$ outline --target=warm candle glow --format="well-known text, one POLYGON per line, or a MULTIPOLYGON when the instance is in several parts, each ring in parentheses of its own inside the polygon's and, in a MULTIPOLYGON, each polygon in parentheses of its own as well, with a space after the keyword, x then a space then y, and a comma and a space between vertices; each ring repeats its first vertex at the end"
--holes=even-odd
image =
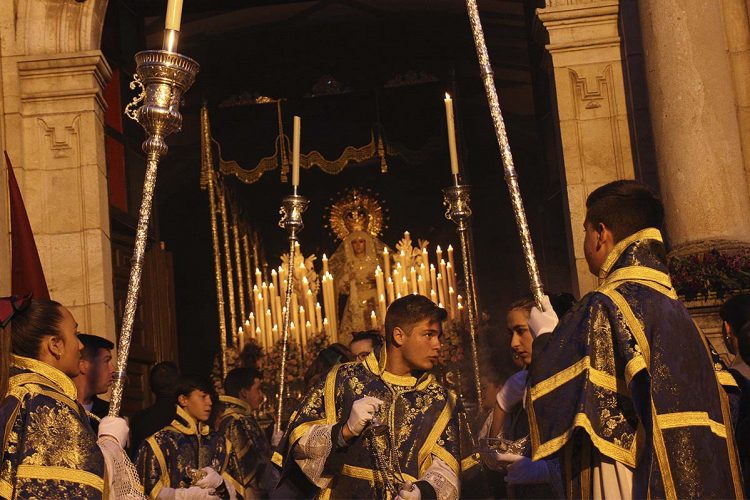
POLYGON ((449 150, 451 165, 451 170, 453 175, 456 176, 459 174, 455 129, 453 102, 449 94, 445 93, 445 104, 447 127, 449 150))

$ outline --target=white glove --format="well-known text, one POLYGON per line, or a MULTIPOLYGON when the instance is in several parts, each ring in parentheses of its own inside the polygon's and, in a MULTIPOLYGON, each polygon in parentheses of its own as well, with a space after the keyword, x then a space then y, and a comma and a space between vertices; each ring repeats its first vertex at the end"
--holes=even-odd
POLYGON ((129 439, 129 427, 127 422, 124 418, 107 416, 101 420, 99 424, 98 433, 98 437, 107 436, 114 437, 122 448, 124 448, 128 445, 129 439))
POLYGON ((197 486, 192 486, 188 488, 179 488, 175 489, 171 488, 162 488, 157 498, 159 500, 220 500, 220 497, 215 495, 213 491, 204 489, 197 486))
POLYGON ((279 430, 274 430, 272 436, 271 441, 271 445, 276 448, 279 444, 284 434, 284 432, 279 430))
POLYGON ((372 396, 366 396, 355 401, 354 402, 348 419, 346 424, 349 429, 355 436, 359 436, 368 424, 373 418, 376 411, 384 402, 372 396))
POLYGON ((409 481, 404 482, 401 486, 396 500, 421 500, 421 492, 419 488, 415 485, 409 481))
POLYGON ((214 489, 219 487, 224 481, 220 474, 217 471, 210 467, 206 467, 199 469, 207 474, 195 483, 195 486, 206 489, 214 489))
POLYGON ((532 461, 529 457, 507 454, 499 454, 500 459, 507 462, 512 460, 513 462, 507 466, 507 473, 505 477, 505 481, 510 484, 533 484, 546 483, 550 481, 550 474, 545 460, 532 461))
POLYGON ((535 338, 542 334, 552 332, 560 320, 552 307, 549 297, 547 295, 543 295, 542 300, 542 305, 545 311, 541 311, 535 306, 531 308, 528 324, 532 334, 535 338))
POLYGON ((507 380, 503 385, 501 389, 497 394, 496 399, 499 406, 504 412, 509 413, 513 407, 523 399, 526 386, 528 371, 523 370, 516 373, 507 380))

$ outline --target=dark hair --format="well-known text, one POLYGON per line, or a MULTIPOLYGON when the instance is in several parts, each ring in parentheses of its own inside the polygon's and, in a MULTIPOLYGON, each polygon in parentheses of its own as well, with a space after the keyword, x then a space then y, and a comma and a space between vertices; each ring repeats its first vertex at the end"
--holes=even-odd
POLYGON ((383 338, 381 334, 376 330, 369 330, 365 331, 356 332, 352 333, 352 339, 349 344, 350 345, 355 342, 365 340, 369 340, 373 343, 373 348, 376 349, 383 345, 383 338))
POLYGON ((149 375, 149 384, 152 392, 159 397, 175 397, 175 392, 180 375, 177 365, 169 360, 155 364, 151 369, 149 375))
POLYGON ((393 341, 393 332, 396 327, 401 328, 404 332, 409 333, 415 324, 426 319, 442 322, 447 316, 447 311, 437 305, 429 299, 421 295, 410 294, 400 298, 391 303, 386 312, 385 325, 385 335, 386 345, 390 345, 393 341))
POLYGON ((354 361, 354 357, 350 350, 342 344, 338 343, 334 343, 319 352, 317 356, 312 362, 306 371, 304 377, 306 388, 309 389, 313 386, 335 366, 342 363, 354 361))
POLYGON ((254 367, 242 367, 240 368, 236 368, 230 371, 225 378, 224 383, 224 391, 229 396, 238 397, 241 390, 250 388, 254 384, 254 380, 257 379, 262 380, 263 376, 261 372, 254 367))
POLYGON ((89 361, 94 359, 97 355, 99 349, 103 349, 112 350, 114 347, 114 343, 107 339, 97 336, 83 333, 79 333, 78 338, 84 346, 81 352, 81 358, 89 361))
POLYGON ((619 180, 604 185, 593 191, 588 197, 586 203, 587 212, 585 221, 593 226, 602 224, 612 231, 616 242, 621 240, 641 230, 651 227, 661 230, 663 226, 664 210, 662 203, 652 192, 648 187, 636 181, 630 180, 619 180))
POLYGON ((0 397, 4 398, 7 388, 10 366, 10 353, 35 359, 40 355, 41 343, 45 336, 60 335, 59 325, 62 320, 62 306, 58 302, 50 300, 40 300, 30 299, 27 307, 13 316, 10 324, 1 330, 2 343, 0 353, 0 397))
POLYGON ((213 391, 211 386, 208 382, 201 378, 192 376, 181 376, 176 384, 174 393, 175 397, 184 396, 189 397, 192 392, 196 390, 199 390, 208 394, 212 394, 213 391))
POLYGON ((241 363, 242 366, 247 367, 257 368, 257 364, 259 360, 263 355, 263 350, 258 344, 253 341, 248 341, 245 345, 240 355, 241 363))
POLYGON ((719 313, 722 320, 727 322, 736 336, 745 325, 750 324, 750 294, 745 293, 736 295, 727 300, 721 307, 719 313))
POLYGON ((535 306, 535 302, 533 298, 529 296, 525 296, 513 302, 508 308, 506 314, 513 310, 520 309, 527 311, 525 312, 530 312, 531 308, 535 306))
POLYGON ((739 353, 743 361, 747 362, 746 360, 750 359, 750 322, 746 322, 739 330, 734 331, 734 335, 736 336, 738 343, 738 347, 739 353))

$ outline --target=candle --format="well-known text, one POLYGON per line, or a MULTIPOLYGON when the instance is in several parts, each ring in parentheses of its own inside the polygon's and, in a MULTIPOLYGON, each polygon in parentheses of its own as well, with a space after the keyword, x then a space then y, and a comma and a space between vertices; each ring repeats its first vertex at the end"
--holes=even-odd
POLYGON ((315 309, 315 315, 317 326, 318 331, 322 331, 321 330, 323 323, 322 315, 321 306, 319 302, 316 302, 315 309))
POLYGON ((387 309, 386 304, 385 296, 386 295, 383 294, 379 295, 379 305, 381 318, 383 323, 384 323, 387 309))
MULTIPOLYGON (((249 316, 249 321, 248 319, 249 327, 249 331, 252 332, 256 332, 256 323, 255 316, 253 312, 251 312, 249 316)), ((257 338, 257 337, 258 336, 254 337, 257 338)))
POLYGON ((322 258, 323 274, 324 276, 328 274, 329 274, 328 259, 326 255, 327 254, 323 254, 322 258))
POLYGON ((462 312, 464 308, 463 305, 463 299, 462 297, 459 293, 457 296, 457 303, 458 315, 457 313, 458 319, 461 319, 463 315, 462 312))
POLYGON ((258 285, 262 283, 262 275, 260 269, 256 267, 255 274, 256 281, 255 281, 257 286, 258 285))
POLYGON ((385 288, 382 269, 378 266, 375 271, 376 287, 377 295, 379 296, 385 293, 385 288))
POLYGON ((308 323, 305 319, 305 310, 304 306, 299 306, 299 313, 300 323, 299 321, 300 328, 300 332, 304 342, 306 339, 307 332, 306 325, 308 323))
POLYGON ((419 278, 423 279, 425 292, 424 291, 423 295, 426 295, 429 284, 429 273, 427 268, 424 263, 420 263, 419 270, 419 278))
POLYGON ((296 292, 293 292, 291 298, 292 321, 298 325, 302 326, 299 320, 299 306, 296 292))
POLYGON ((456 319, 460 321, 462 319, 463 313, 463 305, 459 302, 457 305, 457 310, 456 319))
POLYGON ((431 289, 430 294, 430 299, 436 304, 439 302, 435 289, 431 289))
POLYGON ((419 275, 417 280, 418 290, 419 295, 427 296, 427 292, 424 279, 423 280, 423 276, 419 275))
POLYGON ((372 309, 370 318, 371 324, 371 329, 377 329, 378 327, 378 322, 376 314, 374 310, 373 311, 372 309))
POLYGON ((299 186, 300 149, 301 120, 299 116, 294 116, 293 125, 294 123, 293 140, 293 161, 292 184, 295 188, 299 186))
POLYGON ((391 267, 389 251, 386 246, 383 251, 384 273, 384 278, 386 283, 391 276, 391 267))
POLYGON ((456 287, 456 279, 455 272, 450 262, 449 262, 446 267, 446 273, 448 277, 448 282, 449 286, 456 287))
POLYGON ((265 333, 267 341, 267 345, 270 350, 273 346, 274 342, 273 335, 273 328, 270 309, 267 309, 265 315, 265 333))
POLYGON ((290 322, 289 330, 290 334, 290 336, 294 339, 298 346, 301 346, 301 341, 298 330, 297 329, 294 322, 290 322))
POLYGON ((277 272, 274 268, 271 273, 272 279, 272 281, 271 285, 273 285, 277 291, 278 289, 279 291, 279 281, 277 272))
POLYGON ((280 337, 278 325, 274 325, 272 329, 272 335, 274 344, 280 340, 280 337))
POLYGON ((452 318, 455 318, 455 314, 457 309, 456 296, 455 291, 453 287, 449 287, 448 291, 449 299, 449 307, 450 313, 452 318))
POLYGON ((416 269, 413 265, 410 270, 410 275, 411 287, 410 291, 413 295, 418 293, 418 286, 416 269))
POLYGON ((308 289, 306 293, 306 309, 308 317, 312 327, 311 333, 315 333, 320 330, 316 329, 315 318, 315 309, 313 296, 311 290, 308 289))
POLYGON ((409 290, 409 284, 406 276, 405 275, 402 279, 401 290, 401 295, 407 295, 410 293, 409 290))
POLYGON ((448 140, 452 174, 457 177, 459 173, 456 142, 454 116, 453 102, 449 94, 445 93, 445 103, 447 126, 448 140))
POLYGON ((395 270, 394 268, 392 280, 395 287, 395 289, 396 293, 400 294, 401 292, 401 284, 400 267, 397 266, 395 270))
POLYGON ((445 293, 447 298, 447 292, 449 284, 449 280, 447 274, 447 266, 445 261, 441 259, 440 264, 440 274, 442 278, 445 293))
POLYGON ((437 286, 436 271, 434 265, 430 264, 430 285, 432 290, 437 290, 437 286))
POLYGON ((455 272, 456 270, 454 258, 454 251, 452 245, 449 245, 448 250, 447 248, 448 254, 448 258, 449 264, 452 269, 452 273, 450 273, 449 277, 452 286, 456 287, 455 272))
POLYGON ((258 341, 259 345, 263 348, 266 348, 266 342, 261 329, 260 327, 256 327, 255 333, 255 337, 258 341))
POLYGON ((389 305, 395 300, 394 285, 392 278, 388 278, 387 283, 387 295, 388 305, 389 305))
POLYGON ((238 327, 238 349, 240 353, 244 347, 245 343, 244 332, 242 327, 238 327))
POLYGON ((444 286, 444 284, 441 273, 437 273, 438 287, 438 295, 439 303, 441 304, 445 303, 446 299, 446 294, 444 286))
POLYGON ((165 30, 169 30, 180 31, 181 23, 182 8, 183 0, 168 0, 166 14, 165 26, 165 30))
POLYGON ((442 251, 440 246, 438 245, 436 248, 436 262, 439 264, 442 259, 442 251))

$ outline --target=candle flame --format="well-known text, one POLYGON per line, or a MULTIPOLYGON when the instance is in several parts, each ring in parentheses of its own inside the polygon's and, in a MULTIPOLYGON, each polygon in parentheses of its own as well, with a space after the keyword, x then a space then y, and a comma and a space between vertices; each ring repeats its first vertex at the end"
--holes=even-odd
POLYGON ((451 99, 451 96, 450 95, 446 90, 445 95, 445 99, 447 100, 451 99))

